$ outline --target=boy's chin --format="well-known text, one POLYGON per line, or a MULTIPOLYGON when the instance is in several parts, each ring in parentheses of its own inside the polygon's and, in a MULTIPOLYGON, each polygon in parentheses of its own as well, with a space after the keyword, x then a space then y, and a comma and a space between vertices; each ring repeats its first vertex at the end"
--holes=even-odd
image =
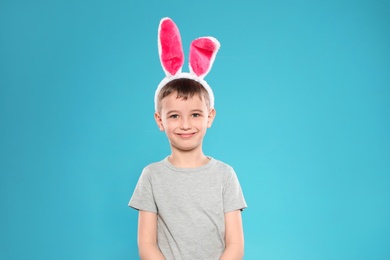
POLYGON ((201 146, 177 146, 171 145, 171 150, 174 151, 180 152, 182 153, 186 153, 193 152, 197 150, 202 151, 201 146))

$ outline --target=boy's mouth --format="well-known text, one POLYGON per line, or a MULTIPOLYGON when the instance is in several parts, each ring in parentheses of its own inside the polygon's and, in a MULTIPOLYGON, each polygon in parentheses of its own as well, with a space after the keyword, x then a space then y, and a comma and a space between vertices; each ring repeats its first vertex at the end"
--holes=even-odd
POLYGON ((176 134, 183 138, 189 138, 195 135, 197 133, 195 132, 193 133, 180 133, 176 134))

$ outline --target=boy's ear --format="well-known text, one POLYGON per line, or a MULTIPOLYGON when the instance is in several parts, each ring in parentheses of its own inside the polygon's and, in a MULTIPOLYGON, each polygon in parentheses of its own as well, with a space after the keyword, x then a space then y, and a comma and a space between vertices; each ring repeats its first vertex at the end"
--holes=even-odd
POLYGON ((164 131, 164 129, 160 113, 159 112, 155 112, 154 117, 157 125, 160 130, 160 131, 164 131))
POLYGON ((209 112, 208 117, 207 127, 210 128, 213 122, 216 115, 216 111, 215 109, 211 109, 209 112))

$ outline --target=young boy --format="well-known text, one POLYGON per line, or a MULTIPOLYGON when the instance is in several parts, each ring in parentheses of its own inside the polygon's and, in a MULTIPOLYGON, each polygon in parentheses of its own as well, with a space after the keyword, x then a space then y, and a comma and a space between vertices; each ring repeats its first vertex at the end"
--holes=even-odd
MULTIPOLYGON (((213 260, 242 259, 244 252, 244 239, 241 216, 241 212, 246 206, 239 182, 233 169, 229 165, 203 154, 202 144, 207 128, 211 127, 216 114, 214 107, 214 96, 208 84, 197 73, 195 68, 195 76, 177 71, 172 75, 168 75, 160 84, 156 92, 155 101, 156 110, 155 119, 160 130, 166 132, 171 148, 171 154, 162 161, 150 164, 143 171, 128 206, 139 210, 138 237, 138 243, 140 258, 156 260, 162 259, 213 260)), ((172 20, 164 20, 160 24, 160 42, 162 39, 161 32, 164 28, 164 21, 169 22, 167 26, 172 26, 172 20)), ((219 43, 214 50, 215 54, 218 49, 219 43)), ((166 66, 163 62, 163 67, 167 70, 166 66)), ((206 52, 201 51, 201 56, 206 52)))

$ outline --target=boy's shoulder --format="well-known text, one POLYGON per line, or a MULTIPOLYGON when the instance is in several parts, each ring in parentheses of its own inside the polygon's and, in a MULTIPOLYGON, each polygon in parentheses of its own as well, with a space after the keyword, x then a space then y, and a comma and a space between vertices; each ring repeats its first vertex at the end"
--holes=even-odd
POLYGON ((164 161, 167 159, 165 158, 159 161, 155 161, 150 163, 143 168, 147 170, 148 170, 160 168, 164 166, 164 161))
POLYGON ((221 160, 210 157, 211 159, 211 160, 215 161, 215 165, 219 167, 229 169, 233 169, 233 167, 229 164, 221 160))

